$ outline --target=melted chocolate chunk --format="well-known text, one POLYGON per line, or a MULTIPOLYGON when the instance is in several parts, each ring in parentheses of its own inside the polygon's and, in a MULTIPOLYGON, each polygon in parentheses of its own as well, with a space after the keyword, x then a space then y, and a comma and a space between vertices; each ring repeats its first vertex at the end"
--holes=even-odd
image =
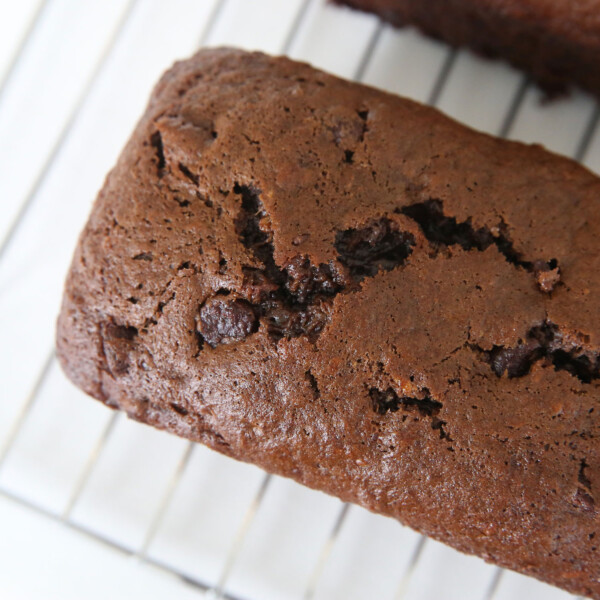
POLYGON ((219 295, 208 300, 200 310, 199 331, 207 343, 213 348, 222 343, 228 343, 245 339, 249 335, 257 330, 257 319, 251 305, 243 300, 228 300, 219 295))
POLYGON ((330 304, 325 302, 303 307, 291 306, 283 301, 275 300, 263 305, 264 314, 270 336, 276 341, 282 338, 291 338, 306 335, 311 341, 315 340, 329 320, 330 304))
POLYGON ((333 264, 313 265, 306 256, 296 256, 281 270, 275 263, 271 232, 263 228, 262 223, 268 219, 260 198, 260 192, 256 187, 236 184, 233 192, 241 196, 241 211, 236 223, 237 231, 244 246, 249 249, 263 266, 243 268, 244 277, 243 290, 257 315, 264 318, 269 334, 274 341, 305 335, 313 341, 328 321, 329 307, 322 301, 344 290, 345 280, 342 273, 337 270, 333 264))
POLYGON ((307 257, 297 256, 289 262, 285 269, 287 277, 285 285, 288 292, 293 297, 294 301, 301 304, 311 302, 314 298, 324 296, 333 296, 345 287, 345 281, 343 275, 331 264, 322 264, 318 267, 311 264, 307 257))
POLYGON ((371 222, 359 229, 350 229, 340 232, 336 236, 335 246, 339 254, 339 261, 347 267, 354 279, 360 281, 366 277, 372 277, 380 270, 390 270, 404 263, 405 259, 411 254, 415 241, 412 234, 395 229, 389 219, 383 218, 371 222))
POLYGON ((496 347, 489 352, 489 361, 494 372, 499 378, 506 372, 509 378, 524 376, 529 372, 533 363, 538 359, 543 356, 543 349, 540 343, 536 339, 513 348, 496 347))
MULTIPOLYGON (((242 243, 263 266, 259 267, 244 267, 244 293, 253 306, 255 313, 264 318, 270 335, 275 340, 305 335, 314 341, 329 319, 330 305, 326 300, 349 288, 352 282, 344 270, 333 262, 317 265, 312 264, 307 256, 297 255, 280 269, 275 262, 272 232, 266 227, 269 219, 260 198, 260 190, 254 185, 241 185, 236 183, 233 191, 241 197, 241 210, 236 222, 236 229, 242 243)), ((372 221, 362 228, 346 230, 337 234, 335 246, 339 254, 339 262, 347 268, 354 282, 373 276, 380 270, 390 270, 403 263, 412 250, 415 241, 413 235, 395 229, 389 219, 383 218, 372 221)))
POLYGON ((600 378, 600 357, 597 353, 584 349, 576 342, 566 339, 559 331, 557 326, 546 321, 541 325, 531 328, 527 335, 526 339, 514 347, 495 346, 492 350, 484 353, 495 374, 500 377, 506 372, 509 378, 525 376, 529 372, 533 364, 539 360, 545 360, 557 370, 565 370, 585 383, 589 383, 593 380, 600 378))
POLYGON ((505 224, 501 223, 493 233, 486 227, 475 229, 472 224, 470 218, 463 222, 458 222, 455 218, 444 215, 442 201, 432 199, 422 203, 417 203, 403 208, 401 212, 418 223, 427 239, 435 246, 445 246, 460 245, 465 251, 474 249, 482 251, 495 244, 500 252, 508 262, 532 271, 533 263, 522 260, 521 256, 514 248, 507 234, 505 224))

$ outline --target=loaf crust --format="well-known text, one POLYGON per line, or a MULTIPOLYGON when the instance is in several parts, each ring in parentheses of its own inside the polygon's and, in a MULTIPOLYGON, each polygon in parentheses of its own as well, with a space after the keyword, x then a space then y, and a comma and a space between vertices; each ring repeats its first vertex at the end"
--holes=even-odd
POLYGON ((594 598, 600 598, 597 495, 600 489, 599 414, 600 180, 575 163, 535 147, 496 139, 467 129, 430 108, 358 84, 347 82, 286 59, 227 49, 205 50, 171 68, 157 85, 145 113, 100 192, 78 244, 68 276, 57 332, 57 353, 67 375, 87 393, 134 418, 391 517, 463 551, 594 598))
POLYGON ((415 25, 427 34, 457 47, 466 46, 484 55, 506 59, 515 66, 524 70, 545 89, 552 93, 562 92, 572 83, 600 97, 600 0, 361 0, 333 0, 337 3, 374 13, 396 26, 415 25))

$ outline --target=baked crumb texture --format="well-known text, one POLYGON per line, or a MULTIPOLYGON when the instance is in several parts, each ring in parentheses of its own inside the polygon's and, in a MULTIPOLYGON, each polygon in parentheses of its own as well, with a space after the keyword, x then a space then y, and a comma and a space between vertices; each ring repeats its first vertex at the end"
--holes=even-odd
POLYGON ((58 354, 68 376, 87 393, 135 418, 394 518, 458 549, 594 598, 600 598, 598 499, 600 492, 600 320, 600 180, 578 165, 541 149, 478 134, 421 105, 330 76, 284 58, 220 49, 203 51, 171 68, 158 83, 147 110, 102 189, 78 245, 68 277, 57 337, 58 354))
POLYGON ((467 47, 482 55, 506 60, 525 71, 550 95, 562 94, 572 83, 600 97, 600 0, 332 0, 333 2, 376 14, 384 20, 396 26, 414 25, 431 37, 445 41, 455 47, 467 47))

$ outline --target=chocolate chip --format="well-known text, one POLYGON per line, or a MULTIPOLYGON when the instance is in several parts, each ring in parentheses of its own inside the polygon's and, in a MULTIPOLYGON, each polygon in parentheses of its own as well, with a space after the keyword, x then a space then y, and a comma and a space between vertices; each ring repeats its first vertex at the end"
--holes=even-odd
POLYGON ((363 227, 356 229, 350 229, 340 232, 336 236, 335 246, 339 254, 340 262, 349 268, 351 274, 358 282, 366 277, 372 277, 380 270, 390 270, 403 263, 410 254, 415 241, 412 234, 395 229, 389 219, 383 218, 369 222, 363 227))
POLYGON ((130 365, 129 354, 134 348, 134 341, 138 334, 138 329, 132 326, 120 325, 110 321, 102 326, 102 347, 107 369, 113 376, 120 376, 124 375, 129 371, 130 365))
POLYGON ((490 363, 495 374, 500 377, 506 372, 509 378, 520 377, 526 375, 530 370, 531 366, 542 354, 542 349, 540 343, 536 339, 513 348, 507 347, 502 347, 494 348, 490 353, 490 363))
POLYGON ((274 261, 274 248, 272 242, 272 234, 265 226, 268 219, 260 198, 260 190, 252 186, 235 184, 233 192, 241 197, 241 210, 236 222, 236 229, 242 243, 254 256, 262 264, 262 268, 244 267, 243 295, 253 303, 255 314, 265 319, 269 335, 274 341, 305 335, 313 341, 328 321, 329 310, 323 300, 334 295, 344 289, 345 281, 343 275, 331 264, 312 265, 307 257, 298 255, 290 260, 283 270, 274 261))
POLYGON ((284 301, 276 300, 264 306, 266 322, 270 336, 275 340, 283 338, 291 338, 305 335, 313 342, 328 322, 330 305, 324 302, 303 307, 291 306, 284 301))
POLYGON ((288 263, 285 268, 287 276, 286 283, 286 288, 293 297, 295 302, 302 303, 310 302, 316 296, 332 296, 344 288, 345 284, 343 276, 331 264, 322 264, 318 266, 312 265, 307 257, 297 256, 288 263))
POLYGON ((243 300, 226 300, 221 295, 208 300, 201 308, 198 328, 205 341, 213 348, 222 343, 229 343, 245 339, 249 335, 257 330, 258 322, 251 305, 243 300))

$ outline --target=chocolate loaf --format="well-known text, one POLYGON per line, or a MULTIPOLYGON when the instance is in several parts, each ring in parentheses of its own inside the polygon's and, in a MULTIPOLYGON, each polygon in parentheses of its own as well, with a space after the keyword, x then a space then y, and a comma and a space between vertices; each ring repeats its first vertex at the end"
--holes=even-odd
POLYGON ((415 25, 425 33, 457 47, 466 46, 483 55, 504 58, 515 66, 524 70, 545 89, 552 93, 563 92, 572 82, 600 98, 600 0, 334 0, 336 3, 371 12, 396 26, 415 25))
POLYGON ((497 139, 469 130, 428 107, 334 77, 290 60, 228 49, 205 50, 169 69, 156 87, 146 111, 99 194, 77 248, 67 280, 57 336, 58 356, 67 375, 88 394, 132 417, 393 518, 454 547, 581 594, 600 599, 598 495, 600 491, 600 180, 579 165, 535 147, 497 139))

